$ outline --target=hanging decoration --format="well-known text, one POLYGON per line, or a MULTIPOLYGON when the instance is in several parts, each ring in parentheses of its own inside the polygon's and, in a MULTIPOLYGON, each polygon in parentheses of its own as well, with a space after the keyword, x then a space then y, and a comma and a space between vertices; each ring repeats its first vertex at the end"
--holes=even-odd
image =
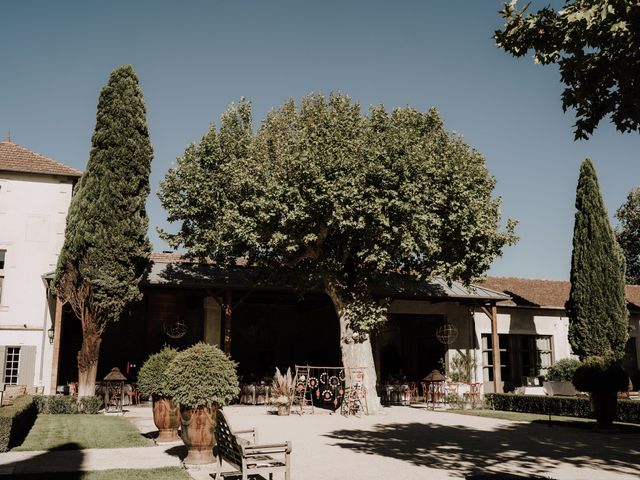
POLYGON ((449 323, 444 323, 446 324, 440 326, 436 331, 436 336, 438 340, 442 343, 446 345, 453 343, 457 339, 458 335, 458 329, 453 325, 449 323))
POLYGON ((188 330, 188 326, 182 321, 179 316, 175 321, 170 324, 168 320, 163 323, 163 331, 169 338, 177 339, 181 338, 185 336, 188 330))

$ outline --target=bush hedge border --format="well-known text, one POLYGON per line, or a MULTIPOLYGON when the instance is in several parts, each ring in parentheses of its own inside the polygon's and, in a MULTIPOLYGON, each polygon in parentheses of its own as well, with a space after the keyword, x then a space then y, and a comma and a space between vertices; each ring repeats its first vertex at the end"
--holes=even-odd
POLYGON ((34 402, 36 406, 38 413, 47 414, 97 414, 102 407, 103 401, 102 397, 93 396, 77 398, 73 396, 63 395, 51 395, 49 396, 39 395, 34 397, 34 402))
MULTIPOLYGON (((501 394, 492 393, 484 395, 487 407, 496 410, 562 416, 568 416, 582 418, 594 418, 590 399, 583 397, 570 397, 531 395, 501 394)), ((616 420, 622 422, 640 424, 640 401, 619 399, 617 405, 617 413, 616 420)))
POLYGON ((13 405, 2 407, 0 409, 0 452, 6 452, 11 448, 22 443, 28 434, 36 419, 37 415, 37 408, 35 404, 34 399, 31 395, 22 395, 15 398, 13 405))

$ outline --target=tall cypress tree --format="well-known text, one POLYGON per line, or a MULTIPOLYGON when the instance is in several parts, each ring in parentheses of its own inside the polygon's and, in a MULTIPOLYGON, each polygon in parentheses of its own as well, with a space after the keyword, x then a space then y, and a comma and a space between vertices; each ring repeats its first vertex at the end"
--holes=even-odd
POLYGON ((583 358, 590 356, 605 356, 620 359, 623 355, 626 342, 628 338, 628 311, 625 299, 625 262, 623 253, 615 238, 601 194, 594 166, 590 160, 586 159, 581 166, 576 195, 576 209, 574 229, 571 271, 571 291, 566 307, 569 318, 569 340, 574 353, 583 358))
POLYGON ((148 263, 150 244, 147 236, 148 222, 145 206, 149 191, 149 178, 153 153, 146 122, 146 111, 143 94, 132 66, 126 65, 115 69, 100 94, 90 156, 85 173, 77 185, 69 210, 64 244, 59 259, 53 287, 62 301, 69 303, 82 324, 83 342, 78 354, 79 394, 85 396, 94 394, 101 338, 105 328, 110 322, 117 321, 126 305, 141 298, 139 286, 148 263))

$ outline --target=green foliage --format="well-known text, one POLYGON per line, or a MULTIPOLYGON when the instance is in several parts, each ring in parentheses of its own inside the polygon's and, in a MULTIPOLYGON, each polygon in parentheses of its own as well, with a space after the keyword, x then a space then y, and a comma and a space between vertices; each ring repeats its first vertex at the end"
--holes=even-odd
POLYGON ((196 408, 216 403, 220 406, 226 405, 240 394, 235 362, 217 347, 200 342, 184 351, 178 353, 168 366, 165 372, 167 386, 173 400, 186 407, 196 408))
POLYGON ((178 352, 174 349, 170 347, 165 347, 160 351, 151 355, 145 362, 138 372, 137 388, 143 396, 147 397, 153 395, 171 397, 170 392, 167 386, 166 370, 171 361, 174 359, 178 352))
POLYGON ((78 413, 85 414, 97 414, 103 406, 103 398, 96 396, 85 396, 78 399, 78 413))
POLYGON ((489 407, 495 410, 543 414, 549 415, 568 416, 582 418, 593 418, 591 403, 588 398, 532 395, 496 394, 486 394, 485 401, 489 407))
POLYGON ((624 257, 611 228, 608 216, 600 191, 595 171, 591 161, 587 159, 582 163, 576 194, 576 208, 570 278, 571 284, 570 295, 566 305, 567 314, 569 318, 569 339, 573 352, 582 359, 591 356, 607 356, 615 358, 622 358, 628 335, 628 312, 625 296, 625 264, 624 257))
POLYGON ((640 106, 637 101, 640 96, 640 84, 637 80, 637 72, 640 66, 637 32, 640 27, 640 4, 626 0, 566 0, 563 8, 557 11, 549 6, 534 13, 527 13, 528 4, 519 11, 514 0, 505 4, 500 13, 506 22, 503 30, 496 31, 494 37, 498 46, 517 58, 533 50, 535 63, 558 64, 562 81, 566 87, 562 95, 563 110, 570 108, 576 111, 575 138, 587 139, 602 119, 609 115, 618 130, 622 132, 637 131, 640 126, 640 106))
POLYGON ((0 408, 0 452, 5 452, 14 446, 18 445, 22 442, 29 432, 34 423, 37 416, 37 410, 31 395, 22 395, 15 399, 13 405, 0 408))
MULTIPOLYGON (((502 394, 486 394, 485 400, 489 407, 495 410, 563 416, 582 418, 595 418, 590 398, 572 397, 502 394)), ((618 400, 616 420, 622 422, 640 424, 640 402, 632 400, 618 400)))
POLYGON ((467 351, 466 353, 458 349, 455 354, 451 357, 448 371, 447 373, 453 382, 470 382, 472 377, 472 372, 476 369, 477 364, 471 352, 467 351))
POLYGON ((616 236, 619 244, 624 252, 627 267, 626 278, 626 283, 636 285, 640 284, 640 187, 632 190, 627 196, 627 200, 616 212, 616 217, 619 221, 619 225, 616 229, 616 236))
POLYGON ((33 398, 38 414, 97 414, 103 405, 103 398, 96 396, 90 396, 77 398, 67 395, 56 395, 48 396, 38 395, 33 398))
POLYGON ((389 113, 381 106, 373 107, 363 116, 359 105, 343 94, 331 94, 328 99, 319 94, 305 97, 298 106, 291 100, 268 114, 258 131, 252 131, 250 104, 232 105, 222 117, 219 130, 212 126, 197 145, 190 145, 162 182, 160 198, 171 222, 182 222, 178 232, 161 234, 173 248, 185 248, 192 256, 233 263, 237 257, 246 257, 249 263, 275 274, 294 272, 304 280, 321 281, 337 308, 348 316, 351 329, 368 333, 385 318, 386 307, 373 291, 397 273, 414 278, 440 277, 468 282, 483 274, 505 245, 515 242, 515 222, 509 221, 505 232, 500 230, 500 200, 491 196, 495 182, 486 169, 482 155, 465 144, 460 136, 447 132, 436 109, 423 113, 407 106, 389 113))
POLYGON ((582 363, 578 360, 569 358, 565 358, 556 362, 550 367, 549 367, 545 376, 545 380, 550 381, 572 381, 576 370, 582 363))
POLYGON ((586 358, 576 370, 573 379, 573 383, 577 390, 585 392, 614 392, 627 391, 629 383, 629 378, 622 366, 619 362, 608 358, 594 356, 586 358))
POLYGON ((129 64, 115 69, 100 94, 90 156, 85 173, 76 186, 67 217, 64 245, 59 258, 54 285, 56 292, 70 303, 79 319, 85 316, 83 309, 88 309, 101 329, 107 322, 118 320, 124 308, 130 303, 141 298, 139 286, 148 263, 150 245, 147 237, 148 221, 145 206, 149 190, 149 176, 153 154, 146 123, 146 110, 142 93, 135 72, 129 64))

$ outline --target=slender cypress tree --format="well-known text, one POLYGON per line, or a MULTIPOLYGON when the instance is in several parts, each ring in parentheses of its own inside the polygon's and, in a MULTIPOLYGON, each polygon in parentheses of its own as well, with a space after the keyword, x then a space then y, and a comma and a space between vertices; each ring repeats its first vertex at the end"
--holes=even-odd
POLYGON ((146 124, 146 111, 143 94, 132 66, 126 65, 115 69, 100 94, 97 111, 97 119, 87 169, 77 186, 69 209, 64 245, 59 258, 54 287, 57 294, 63 301, 69 303, 82 324, 83 340, 78 356, 79 392, 81 396, 93 396, 102 334, 108 322, 117 321, 126 305, 142 297, 139 286, 147 265, 150 246, 147 235, 148 221, 145 206, 149 191, 149 177, 153 153, 146 124))
POLYGON ((620 359, 623 355, 626 342, 628 338, 628 311, 625 299, 625 262, 623 253, 615 238, 601 194, 594 166, 590 160, 586 159, 581 166, 576 195, 576 209, 574 229, 571 271, 571 291, 566 307, 569 318, 569 340, 574 353, 583 359, 590 356, 602 356, 620 359))

